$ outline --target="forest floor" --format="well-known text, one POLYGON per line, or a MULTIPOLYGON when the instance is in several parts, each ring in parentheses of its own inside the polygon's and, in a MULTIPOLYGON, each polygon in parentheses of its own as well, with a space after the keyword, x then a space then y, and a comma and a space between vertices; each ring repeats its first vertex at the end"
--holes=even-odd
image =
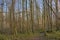
MULTIPOLYGON (((44 36, 44 33, 34 33, 26 34, 28 33, 22 34, 18 34, 14 40, 60 40, 60 32, 56 31, 58 32, 46 33, 46 36, 44 36)), ((12 37, 12 35, 10 35, 0 34, 0 40, 13 40, 12 37)))

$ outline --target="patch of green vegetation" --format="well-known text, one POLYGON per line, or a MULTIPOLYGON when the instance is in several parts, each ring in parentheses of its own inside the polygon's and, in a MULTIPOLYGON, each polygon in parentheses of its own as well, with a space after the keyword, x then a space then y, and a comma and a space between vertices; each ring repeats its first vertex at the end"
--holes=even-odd
POLYGON ((56 32, 47 33, 45 34, 49 37, 58 38, 60 38, 60 32, 58 31, 54 31, 56 32))
POLYGON ((25 38, 30 37, 39 36, 41 34, 37 33, 33 33, 31 31, 28 35, 28 33, 22 34, 18 34, 19 37, 24 37, 25 38))
MULTIPOLYGON (((19 39, 23 39, 35 37, 41 35, 38 33, 31 33, 31 31, 28 35, 28 33, 24 33, 24 34, 19 33, 15 36, 19 39)), ((12 35, 0 34, 0 40, 11 40, 11 39, 13 35, 12 35)))
MULTIPOLYGON (((20 33, 19 32, 16 36, 18 40, 19 39, 23 40, 27 38, 30 39, 31 38, 40 36, 40 33, 35 33, 29 32, 31 33, 22 33, 24 34, 20 33)), ((60 32, 58 31, 56 32, 55 30, 54 32, 48 33, 46 33, 46 37, 51 38, 60 38, 60 32)), ((13 35, 12 35, 0 34, 0 40, 11 40, 11 39, 13 35)))
POLYGON ((3 34, 4 35, 0 34, 0 40, 8 40, 8 37, 7 36, 3 34))

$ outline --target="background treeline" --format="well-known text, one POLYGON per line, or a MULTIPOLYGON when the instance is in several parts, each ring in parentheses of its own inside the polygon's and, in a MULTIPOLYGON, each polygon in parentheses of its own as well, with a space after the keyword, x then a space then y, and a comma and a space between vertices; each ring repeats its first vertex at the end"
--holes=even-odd
POLYGON ((60 9, 58 5, 58 0, 42 0, 42 5, 44 6, 40 6, 37 0, 1 0, 0 7, 0 33, 5 34, 13 34, 24 33, 28 33, 33 32, 31 33, 39 32, 37 33, 44 32, 50 32, 60 30, 60 15, 59 17, 60 13, 59 15, 59 9, 60 9), (16 4, 17 4, 17 5, 16 6, 16 4), (5 6, 7 7, 4 7, 5 6), (41 7, 42 7, 42 8, 41 9, 41 7))

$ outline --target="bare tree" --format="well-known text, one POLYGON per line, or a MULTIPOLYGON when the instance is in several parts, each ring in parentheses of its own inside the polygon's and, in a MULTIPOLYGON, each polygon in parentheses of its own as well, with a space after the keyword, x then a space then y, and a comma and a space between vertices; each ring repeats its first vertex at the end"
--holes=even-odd
POLYGON ((33 21, 34 17, 34 4, 33 0, 30 0, 30 8, 31 20, 31 29, 33 30, 31 30, 34 34, 34 19, 33 21))
POLYGON ((36 22, 37 26, 38 27, 36 27, 39 31, 40 27, 39 21, 40 22, 39 20, 41 20, 40 15, 41 17, 40 12, 40 8, 37 1, 35 0, 35 5, 36 9, 35 7, 36 11, 36 13, 37 17, 36 15, 37 19, 37 24, 36 22))
MULTIPOLYGON (((56 15, 57 17, 58 11, 58 0, 55 0, 56 7, 55 5, 56 9, 56 15)), ((56 17, 56 25, 58 31, 59 29, 58 22, 58 18, 56 17)))
POLYGON ((0 24, 2 30, 3 28, 3 10, 4 4, 4 0, 2 0, 2 3, 0 5, 1 5, 0 12, 0 24))

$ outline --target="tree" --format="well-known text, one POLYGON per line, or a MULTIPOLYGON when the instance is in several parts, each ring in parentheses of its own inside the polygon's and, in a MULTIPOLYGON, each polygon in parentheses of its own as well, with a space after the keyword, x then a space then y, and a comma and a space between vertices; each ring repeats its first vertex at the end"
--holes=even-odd
POLYGON ((33 30, 31 30, 34 34, 34 25, 33 27, 34 23, 34 19, 33 21, 34 17, 34 4, 33 0, 30 0, 30 8, 31 20, 30 19, 31 25, 31 29, 33 30))
POLYGON ((4 4, 4 0, 2 0, 2 3, 0 5, 1 5, 0 12, 0 26, 2 30, 3 28, 3 10, 4 4))
MULTIPOLYGON (((55 0, 56 7, 55 5, 56 9, 56 16, 58 16, 57 13, 58 15, 58 0, 55 0)), ((58 24, 59 26, 58 22, 58 18, 56 17, 56 25, 58 31, 59 29, 59 27, 58 24)))
POLYGON ((41 20, 40 15, 41 17, 40 12, 40 8, 36 0, 35 1, 35 8, 36 12, 35 10, 36 13, 37 21, 36 25, 37 23, 37 27, 36 27, 38 31, 40 28, 40 24, 39 23, 40 21, 38 20, 41 20))

